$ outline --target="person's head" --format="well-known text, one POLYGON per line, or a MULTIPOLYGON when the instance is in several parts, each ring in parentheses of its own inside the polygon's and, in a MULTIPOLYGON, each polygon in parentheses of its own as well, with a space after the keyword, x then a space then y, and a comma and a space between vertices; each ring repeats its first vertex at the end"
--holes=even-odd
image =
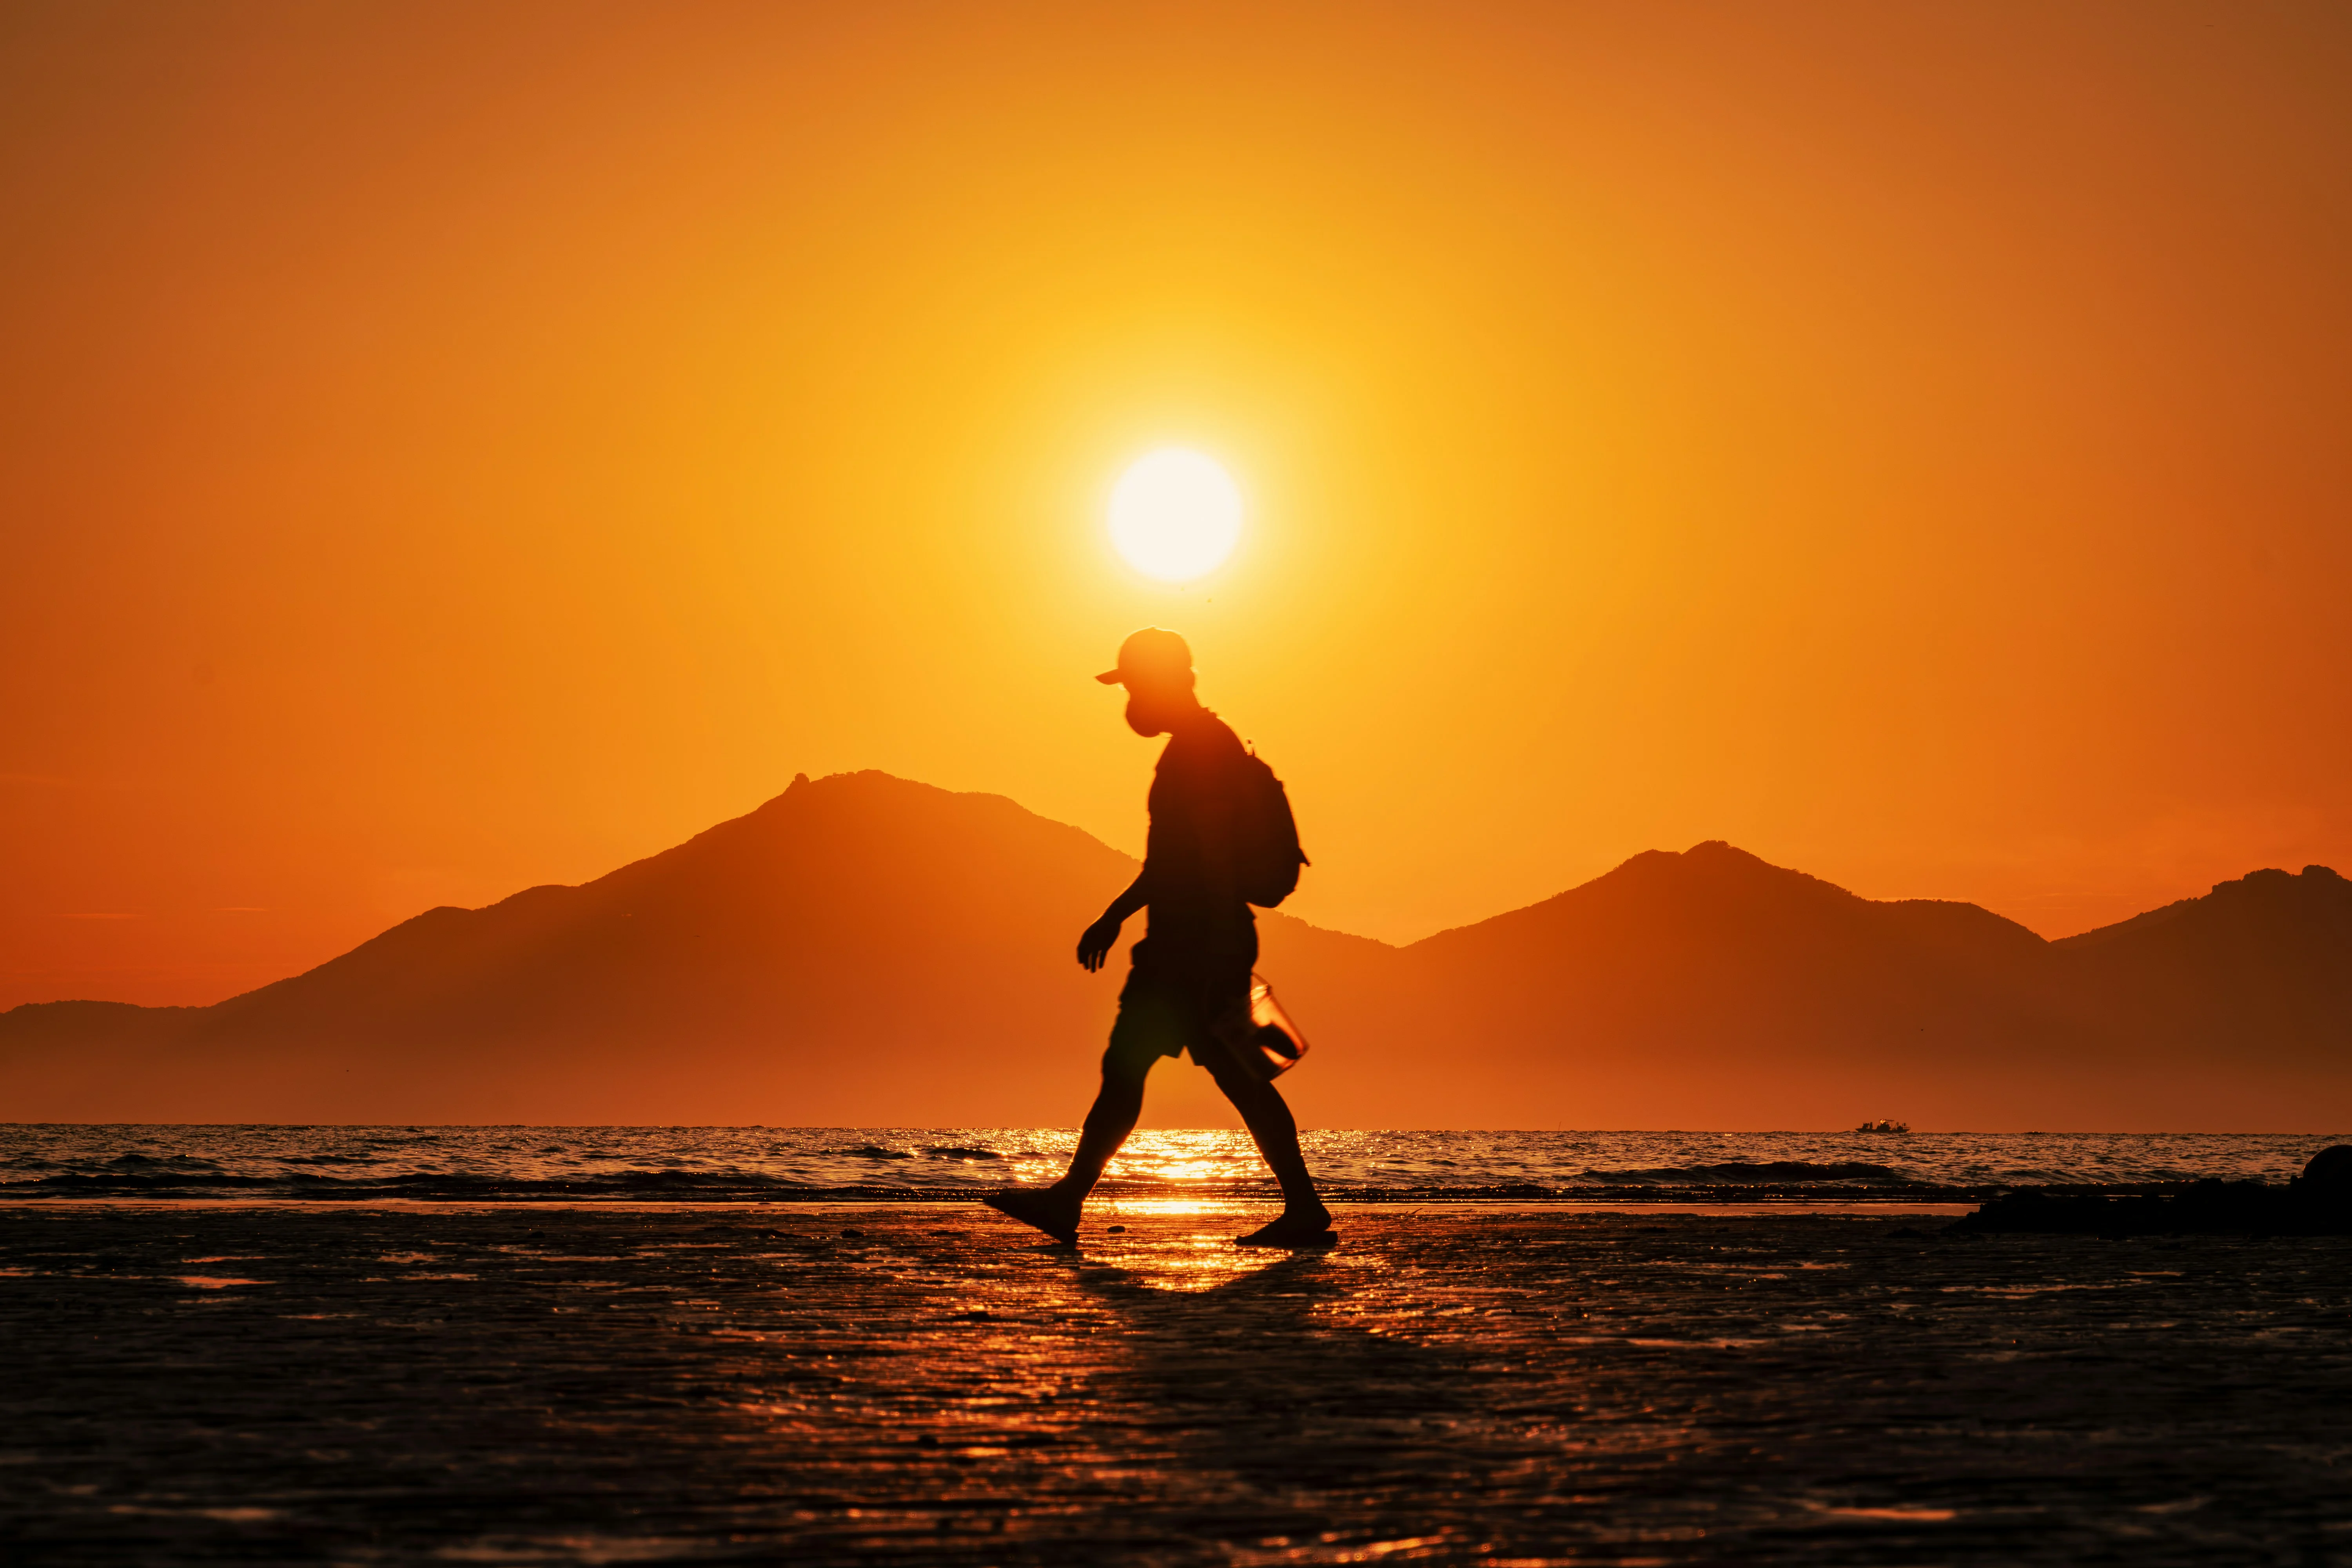
POLYGON ((1128 692, 1126 721, 1137 733, 1148 737, 1164 733, 1198 708, 1190 649, 1180 636, 1161 628, 1149 627, 1131 634, 1119 647, 1117 668, 1096 678, 1103 683, 1125 685, 1128 692))

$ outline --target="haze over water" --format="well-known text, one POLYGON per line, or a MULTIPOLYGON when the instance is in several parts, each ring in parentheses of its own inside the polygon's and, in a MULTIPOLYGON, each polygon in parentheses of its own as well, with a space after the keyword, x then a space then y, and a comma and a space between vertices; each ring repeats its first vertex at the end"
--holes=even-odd
MULTIPOLYGON (((848 1192, 946 1197, 1049 1181, 1061 1173, 1076 1134, 1068 1129, 123 1126, 0 1126, 0 1197, 272 1198, 543 1197, 792 1200, 848 1192)), ((1473 1196, 1756 1195, 1793 1199, 1866 1188, 1892 1198, 2001 1186, 2088 1185, 2130 1188, 2211 1177, 2283 1182, 2338 1134, 2200 1134, 1321 1131, 1303 1135, 1307 1155, 1337 1196, 1473 1196)), ((1270 1188, 1246 1133, 1206 1129, 1139 1131, 1108 1171, 1108 1191, 1144 1200, 1256 1194, 1270 1188)))

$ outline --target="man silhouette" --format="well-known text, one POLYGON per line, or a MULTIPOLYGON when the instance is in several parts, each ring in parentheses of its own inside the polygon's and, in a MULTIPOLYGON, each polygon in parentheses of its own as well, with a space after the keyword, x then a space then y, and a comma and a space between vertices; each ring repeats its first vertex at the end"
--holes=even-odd
POLYGON ((1120 646, 1118 667, 1097 679, 1127 689, 1126 721, 1139 736, 1169 735, 1148 798, 1150 826, 1144 869, 1079 939, 1077 961, 1090 972, 1101 969, 1129 914, 1149 910, 1147 935, 1136 944, 1102 1066, 1102 1083, 1065 1177, 1045 1189, 1010 1188, 987 1197, 989 1205, 1067 1244, 1074 1244, 1085 1199, 1140 1116, 1145 1079, 1156 1061, 1188 1049, 1239 1111, 1286 1199, 1283 1215, 1237 1243, 1270 1247, 1315 1246, 1331 1241, 1330 1214, 1319 1199, 1299 1148, 1295 1121, 1274 1084, 1219 1039, 1219 1026, 1245 1017, 1257 941, 1254 914, 1234 884, 1234 813, 1242 807, 1244 747, 1232 730, 1197 700, 1190 648, 1177 634, 1154 627, 1136 632, 1120 646))

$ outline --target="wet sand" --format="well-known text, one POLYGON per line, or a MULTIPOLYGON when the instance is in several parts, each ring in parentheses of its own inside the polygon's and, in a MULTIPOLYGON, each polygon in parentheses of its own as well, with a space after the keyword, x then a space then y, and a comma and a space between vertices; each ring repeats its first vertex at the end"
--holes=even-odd
POLYGON ((1932 1215, 1370 1205, 1343 1211, 1339 1249, 1268 1257, 1225 1245, 1251 1213, 1105 1212, 1074 1257, 982 1210, 928 1204, 893 1207, 12 1206, 0 1210, 1 1538, 8 1562, 1059 1563, 2352 1562, 2352 1239, 1938 1237, 1932 1215))

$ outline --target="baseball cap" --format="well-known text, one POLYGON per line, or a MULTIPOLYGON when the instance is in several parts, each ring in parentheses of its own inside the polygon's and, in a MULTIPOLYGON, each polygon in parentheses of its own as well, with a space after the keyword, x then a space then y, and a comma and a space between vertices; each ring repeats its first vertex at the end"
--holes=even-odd
POLYGON ((1117 668, 1097 676, 1098 681, 1108 684, 1131 684, 1135 679, 1187 679, 1192 676, 1192 657, 1188 645, 1175 633, 1158 627, 1147 627, 1131 634, 1119 647, 1117 668))

